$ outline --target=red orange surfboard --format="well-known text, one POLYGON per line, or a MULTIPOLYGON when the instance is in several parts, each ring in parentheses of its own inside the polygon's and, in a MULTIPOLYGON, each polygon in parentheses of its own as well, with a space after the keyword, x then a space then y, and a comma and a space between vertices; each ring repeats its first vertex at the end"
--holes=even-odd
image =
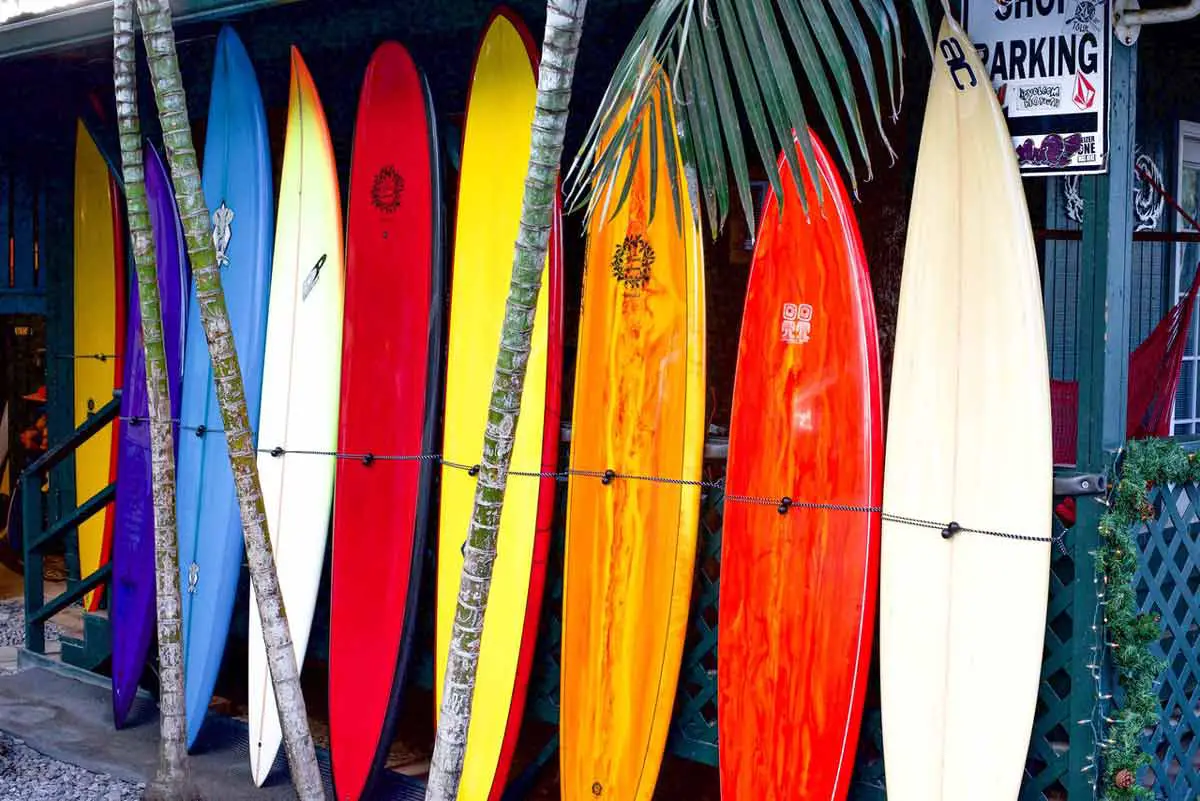
POLYGON ((875 612, 880 519, 877 511, 817 509, 777 502, 786 497, 792 501, 879 508, 882 489, 882 417, 877 334, 869 275, 850 201, 830 158, 813 136, 825 198, 821 208, 810 179, 805 177, 810 217, 806 218, 785 160, 778 160, 786 198, 781 219, 773 191, 768 197, 753 261, 742 325, 731 419, 721 574, 718 705, 721 728, 721 794, 724 801, 844 800, 850 782, 871 653, 875 612), (737 496, 776 500, 753 503, 737 496))

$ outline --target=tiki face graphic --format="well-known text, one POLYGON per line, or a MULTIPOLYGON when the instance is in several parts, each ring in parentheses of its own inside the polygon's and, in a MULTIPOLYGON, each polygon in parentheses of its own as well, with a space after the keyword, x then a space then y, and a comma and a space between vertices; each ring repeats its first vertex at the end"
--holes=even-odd
POLYGON ((655 259, 655 252, 647 240, 638 233, 627 236, 616 248, 611 262, 612 274, 617 281, 623 284, 625 297, 639 297, 645 287, 649 284, 655 259))

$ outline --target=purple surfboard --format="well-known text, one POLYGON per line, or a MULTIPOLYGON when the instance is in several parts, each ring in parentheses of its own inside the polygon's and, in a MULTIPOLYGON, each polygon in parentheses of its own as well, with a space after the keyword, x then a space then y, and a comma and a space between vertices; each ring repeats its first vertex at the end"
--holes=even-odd
MULTIPOLYGON (((110 611, 112 623, 112 679, 114 724, 123 727, 132 705, 154 633, 156 620, 153 500, 146 369, 137 280, 131 282, 126 342, 124 387, 119 410, 125 421, 120 428, 112 560, 113 576, 110 611)), ((179 418, 181 395, 185 309, 189 280, 183 231, 167 172, 157 151, 149 143, 144 147, 146 187, 158 268, 158 280, 171 403, 171 419, 179 418)))

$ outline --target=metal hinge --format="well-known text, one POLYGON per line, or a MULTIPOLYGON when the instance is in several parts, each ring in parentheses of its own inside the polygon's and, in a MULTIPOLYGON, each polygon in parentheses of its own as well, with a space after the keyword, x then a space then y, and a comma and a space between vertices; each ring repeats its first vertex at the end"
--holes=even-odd
POLYGON ((1053 495, 1058 496, 1082 496, 1101 495, 1107 492, 1108 488, 1107 476, 1103 474, 1084 474, 1055 476, 1053 482, 1053 495))

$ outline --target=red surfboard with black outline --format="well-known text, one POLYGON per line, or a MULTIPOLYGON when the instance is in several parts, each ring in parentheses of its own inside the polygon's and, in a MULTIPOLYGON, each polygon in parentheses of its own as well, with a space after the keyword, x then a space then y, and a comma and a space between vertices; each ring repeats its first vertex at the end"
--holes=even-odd
POLYGON ((427 82, 405 49, 393 41, 378 47, 367 69, 358 108, 349 190, 339 452, 363 454, 361 459, 338 461, 334 502, 329 667, 329 706, 333 776, 337 799, 366 798, 383 768, 399 708, 412 639, 436 464, 431 460, 375 460, 374 455, 415 455, 436 453, 440 412, 443 338, 442 299, 445 275, 443 203, 435 115, 427 82))

